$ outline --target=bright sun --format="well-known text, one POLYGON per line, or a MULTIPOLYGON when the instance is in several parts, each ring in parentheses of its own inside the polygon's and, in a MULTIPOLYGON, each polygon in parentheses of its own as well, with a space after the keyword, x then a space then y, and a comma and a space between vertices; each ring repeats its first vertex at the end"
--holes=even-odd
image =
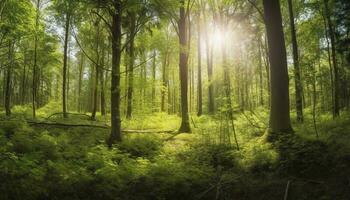
POLYGON ((210 38, 210 41, 213 46, 217 47, 221 47, 224 41, 225 34, 221 31, 217 29, 212 33, 212 34, 210 38))
POLYGON ((214 31, 209 34, 209 41, 213 48, 217 49, 221 49, 223 45, 228 45, 229 40, 228 33, 219 29, 215 29, 214 31))

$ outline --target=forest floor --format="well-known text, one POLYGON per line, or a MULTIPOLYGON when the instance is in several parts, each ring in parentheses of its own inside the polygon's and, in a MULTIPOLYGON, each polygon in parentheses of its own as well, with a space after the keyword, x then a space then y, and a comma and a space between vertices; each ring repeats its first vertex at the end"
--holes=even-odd
POLYGON ((39 109, 39 118, 36 122, 60 123, 61 125, 33 124, 33 120, 27 120, 25 108, 17 107, 12 118, 6 118, 1 114, 0 127, 0 199, 134 199, 175 199, 223 199, 272 200, 276 199, 301 200, 350 200, 350 115, 344 114, 339 118, 334 120, 327 114, 317 116, 317 126, 319 137, 316 137, 311 115, 306 114, 306 119, 304 124, 293 123, 295 134, 278 134, 270 135, 265 131, 268 114, 264 109, 236 114, 235 125, 239 150, 237 148, 228 122, 220 116, 212 116, 192 117, 193 133, 176 134, 170 131, 177 129, 180 122, 179 116, 158 113, 147 115, 138 115, 130 121, 123 120, 123 130, 151 130, 157 133, 129 132, 125 133, 123 142, 110 149, 104 143, 109 134, 107 118, 101 117, 95 122, 89 121, 87 116, 72 115, 67 119, 62 119, 58 114, 47 119, 50 108, 39 109), (102 127, 84 126, 66 126, 61 124, 95 125, 102 127))

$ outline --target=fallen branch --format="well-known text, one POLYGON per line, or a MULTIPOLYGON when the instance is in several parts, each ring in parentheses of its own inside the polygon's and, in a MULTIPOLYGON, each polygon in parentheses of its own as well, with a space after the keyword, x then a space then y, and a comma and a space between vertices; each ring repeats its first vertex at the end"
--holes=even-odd
MULTIPOLYGON (((91 116, 86 114, 80 113, 67 113, 67 115, 76 115, 85 116, 89 118, 91 118, 91 116)), ((60 113, 54 113, 49 116, 46 118, 45 119, 47 120, 56 115, 63 115, 63 112, 58 112, 60 113)))

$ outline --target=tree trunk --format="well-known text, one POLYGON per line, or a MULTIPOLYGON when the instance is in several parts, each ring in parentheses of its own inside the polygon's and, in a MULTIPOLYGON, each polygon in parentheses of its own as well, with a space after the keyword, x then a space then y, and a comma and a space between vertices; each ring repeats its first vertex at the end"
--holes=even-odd
POLYGON ((79 72, 78 89, 78 98, 77 111, 80 112, 81 112, 82 104, 82 99, 81 95, 82 87, 82 83, 84 67, 84 56, 82 52, 81 55, 79 68, 79 72))
POLYGON ((36 5, 36 17, 35 26, 34 51, 33 72, 32 93, 32 114, 33 118, 36 118, 36 111, 37 99, 36 101, 37 95, 37 59, 38 33, 39 21, 40 13, 40 0, 37 0, 36 5))
POLYGON ((93 97, 93 108, 91 118, 92 120, 96 120, 96 115, 98 104, 99 83, 100 70, 101 71, 99 64, 100 64, 100 29, 99 20, 97 20, 95 24, 94 24, 96 28, 95 43, 95 53, 96 57, 95 72, 95 79, 93 97))
POLYGON ((155 106, 156 89, 156 52, 154 49, 153 56, 152 72, 152 112, 156 111, 155 110, 154 106, 155 106))
POLYGON ((212 64, 212 55, 213 49, 212 51, 208 36, 208 26, 206 25, 204 29, 205 38, 206 44, 206 54, 207 60, 206 58, 207 63, 208 79, 208 112, 209 114, 213 114, 214 112, 214 90, 212 80, 213 73, 212 64))
POLYGON ((27 61, 26 50, 24 50, 23 59, 24 59, 23 70, 21 84, 21 104, 24 105, 26 101, 26 93, 27 87, 26 83, 27 77, 26 78, 27 74, 27 61))
POLYGON ((197 43, 198 47, 197 51, 198 55, 198 64, 197 79, 198 77, 197 84, 198 84, 197 87, 198 96, 197 99, 198 100, 197 105, 197 116, 201 116, 202 114, 202 72, 201 67, 202 69, 201 58, 202 60, 201 53, 201 28, 200 11, 198 15, 198 20, 197 24, 198 24, 197 30, 198 36, 197 43))
POLYGON ((261 106, 264 106, 264 102, 263 89, 264 88, 263 83, 263 71, 262 56, 261 47, 262 49, 261 44, 260 37, 259 35, 258 44, 258 50, 259 60, 258 58, 259 66, 259 96, 260 96, 259 101, 261 106))
POLYGON ((64 47, 64 51, 63 70, 63 75, 62 94, 62 99, 63 113, 63 117, 66 118, 68 117, 67 112, 66 100, 66 95, 67 71, 67 62, 68 54, 67 56, 68 48, 69 33, 70 23, 70 14, 68 11, 66 14, 65 31, 64 47))
POLYGON ((127 119, 131 119, 132 115, 133 92, 134 76, 134 61, 135 57, 134 46, 134 41, 136 17, 134 13, 131 13, 129 17, 130 17, 130 21, 131 20, 129 29, 130 33, 129 53, 128 60, 128 80, 127 99, 127 110, 126 117, 127 119))
POLYGON ((168 46, 165 53, 164 60, 162 66, 162 80, 161 97, 161 112, 165 112, 165 97, 166 91, 169 86, 168 85, 168 80, 167 82, 169 69, 167 67, 168 60, 168 56, 169 52, 168 51, 168 46))
POLYGON ((292 130, 290 119, 289 100, 289 85, 287 63, 285 43, 282 24, 282 20, 280 8, 280 4, 279 0, 263 0, 265 18, 269 50, 270 69, 271 87, 271 99, 270 122, 269 124, 270 132, 276 133, 279 132, 291 132, 292 130))
MULTIPOLYGON (((101 115, 104 116, 106 115, 106 108, 105 91, 105 74, 104 70, 101 69, 99 75, 100 73, 100 101, 101 111, 101 115)), ((104 66, 105 64, 105 47, 103 44, 102 51, 101 66, 104 66)))
POLYGON ((298 46, 297 41, 295 26, 294 20, 294 16, 292 0, 288 0, 289 13, 290 23, 291 34, 293 51, 294 70, 295 90, 296 109, 297 117, 297 121, 299 122, 303 122, 303 111, 302 92, 302 87, 300 71, 298 46))
POLYGON ((6 74, 5 99, 5 106, 6 116, 10 116, 11 114, 11 85, 13 61, 14 49, 14 42, 9 42, 9 47, 8 60, 10 64, 7 67, 6 74))
POLYGON ((180 0, 180 18, 178 22, 179 33, 180 53, 179 58, 180 56, 179 68, 180 66, 180 74, 181 96, 181 114, 182 120, 179 132, 191 132, 189 121, 188 106, 188 48, 187 32, 186 15, 184 1, 185 0, 180 0))
POLYGON ((114 3, 115 12, 112 16, 112 61, 111 84, 111 133, 108 142, 110 148, 114 143, 122 141, 121 129, 120 108, 120 69, 121 47, 121 41, 122 35, 121 31, 122 15, 121 0, 115 0, 114 3))
POLYGON ((335 35, 333 27, 333 23, 332 23, 330 11, 328 5, 328 0, 324 0, 325 11, 328 27, 328 31, 330 38, 331 44, 332 60, 333 64, 334 82, 334 95, 333 93, 334 98, 333 113, 333 117, 338 117, 339 115, 340 110, 339 103, 339 88, 340 90, 339 83, 339 71, 336 56, 336 50, 335 43, 336 43, 335 39, 335 35))

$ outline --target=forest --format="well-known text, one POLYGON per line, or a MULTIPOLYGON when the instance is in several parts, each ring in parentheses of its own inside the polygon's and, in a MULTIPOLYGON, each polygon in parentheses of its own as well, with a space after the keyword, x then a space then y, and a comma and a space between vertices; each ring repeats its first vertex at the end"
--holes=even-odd
POLYGON ((350 200, 350 0, 0 0, 0 200, 234 200, 350 200))

